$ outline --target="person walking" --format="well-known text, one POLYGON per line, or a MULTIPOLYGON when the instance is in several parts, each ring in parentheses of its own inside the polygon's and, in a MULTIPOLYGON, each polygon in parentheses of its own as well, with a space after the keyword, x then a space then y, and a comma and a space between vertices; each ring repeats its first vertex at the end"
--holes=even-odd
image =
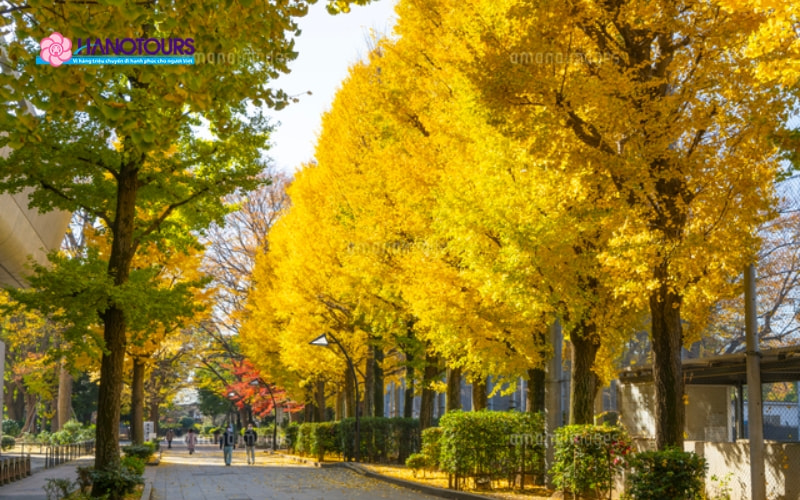
POLYGON ((190 456, 194 453, 197 441, 197 437, 195 433, 193 428, 190 428, 186 437, 185 440, 190 456))
POLYGON ((257 441, 258 437, 257 433, 253 428, 253 423, 251 422, 247 424, 247 428, 243 436, 243 438, 246 450, 247 461, 248 465, 255 464, 255 445, 257 441))
POLYGON ((236 437, 231 426, 230 425, 222 435, 220 441, 220 448, 223 449, 224 461, 226 466, 230 466, 232 461, 232 456, 234 448, 235 450, 236 437))
POLYGON ((171 444, 174 437, 174 432, 172 429, 168 429, 166 433, 166 440, 168 444, 168 449, 171 449, 171 444))

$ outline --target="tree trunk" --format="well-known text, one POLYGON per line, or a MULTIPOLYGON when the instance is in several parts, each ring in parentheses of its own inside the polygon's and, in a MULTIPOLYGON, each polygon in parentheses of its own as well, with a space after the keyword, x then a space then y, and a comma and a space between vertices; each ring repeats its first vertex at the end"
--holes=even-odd
POLYGON ((462 409, 461 400, 461 383, 462 373, 461 368, 449 368, 447 374, 446 405, 446 412, 462 409))
POLYGON ((413 418, 413 410, 415 394, 415 384, 413 376, 413 368, 407 366, 406 373, 403 407, 403 418, 413 418))
POLYGON ((345 376, 345 418, 355 418, 355 410, 356 400, 354 382, 352 373, 348 366, 346 367, 345 376))
POLYGON ((58 424, 58 417, 57 413, 58 403, 58 395, 56 394, 54 399, 53 399, 47 403, 47 409, 46 414, 53 415, 50 419, 50 432, 53 433, 59 431, 58 424))
POLYGON ((315 385, 315 397, 317 413, 317 422, 323 422, 327 420, 326 411, 325 384, 325 380, 318 380, 315 385))
POLYGON ((570 424, 592 424, 594 416, 594 403, 599 386, 599 379, 593 369, 596 355, 600 346, 595 324, 584 321, 571 332, 570 339, 572 344, 571 355, 570 411, 570 424))
POLYGON ((146 369, 145 360, 139 357, 134 357, 133 362, 133 369, 131 387, 131 440, 132 444, 137 445, 143 444, 145 440, 144 431, 144 382, 146 369))
POLYGON ((7 410, 7 418, 18 422, 23 421, 25 415, 24 412, 25 408, 24 397, 22 391, 15 382, 7 381, 4 384, 4 396, 3 400, 7 410))
POLYGON ((335 420, 338 421, 343 419, 345 415, 344 409, 345 405, 345 396, 343 391, 336 392, 335 416, 335 420))
POLYGON ((438 359, 430 354, 426 354, 426 363, 423 376, 420 412, 420 430, 433 426, 433 419, 435 399, 436 392, 430 388, 430 383, 434 381, 439 375, 438 359))
POLYGON ((311 423, 315 422, 316 409, 314 403, 305 403, 303 410, 303 423, 311 423))
MULTIPOLYGON (((656 436, 656 445, 659 450, 669 446, 675 446, 682 449, 685 417, 685 409, 683 401, 684 391, 681 360, 682 330, 680 317, 681 297, 677 295, 664 283, 658 289, 654 290, 649 297, 652 327, 653 372, 655 396, 656 436)), ((663 283, 667 281, 667 265, 663 264, 656 270, 656 279, 663 283)))
POLYGON ((159 405, 160 407, 160 402, 157 398, 153 397, 150 401, 149 408, 149 421, 153 422, 154 432, 158 435, 160 432, 159 426, 160 416, 160 412, 159 405))
POLYGON ((160 433, 159 423, 160 419, 160 411, 159 407, 162 400, 159 395, 161 388, 159 373, 162 367, 159 365, 151 369, 148 383, 146 385, 145 392, 147 396, 148 418, 153 424, 153 430, 158 436, 160 433))
MULTIPOLYGON (((123 310, 113 306, 103 314, 105 348, 101 361, 101 372, 98 396, 98 409, 96 429, 96 447, 95 470, 116 470, 120 465, 119 431, 120 414, 126 339, 125 338, 125 322, 123 310)), ((105 493, 92 491, 93 496, 98 496, 105 493)))
MULTIPOLYGON (((123 310, 113 302, 100 315, 104 328, 104 346, 100 369, 100 381, 98 395, 98 411, 96 429, 95 462, 95 470, 116 471, 120 464, 119 433, 120 413, 126 343, 126 320, 123 310)), ((107 275, 113 279, 113 285, 118 288, 128 282, 131 264, 137 245, 134 239, 136 207, 138 165, 132 160, 121 165, 118 174, 117 195, 115 216, 110 229, 112 237, 107 275)), ((99 496, 105 493, 93 487, 92 496, 99 496)))
POLYGON ((67 368, 66 361, 62 360, 60 364, 59 373, 58 403, 57 408, 57 418, 59 431, 64 425, 71 417, 73 412, 72 405, 72 386, 73 379, 67 368))
POLYGON ((384 355, 382 347, 378 346, 375 346, 373 360, 374 365, 373 372, 373 391, 372 393, 374 402, 373 405, 374 412, 373 413, 375 417, 385 417, 384 398, 384 376, 382 366, 384 355))
POLYGON ((22 430, 22 432, 36 433, 35 424, 37 413, 36 409, 38 402, 38 397, 36 396, 25 394, 25 421, 22 430))
POLYGON ((364 382, 364 392, 363 396, 364 400, 364 411, 363 416, 374 416, 374 398, 373 398, 375 382, 375 375, 374 370, 375 366, 374 359, 374 350, 373 346, 369 346, 367 350, 367 357, 365 365, 364 382))
POLYGON ((526 391, 526 412, 533 413, 544 412, 545 408, 545 385, 546 373, 544 369, 539 368, 527 369, 528 377, 526 391))
POLYGON ((487 387, 485 378, 481 378, 473 381, 472 386, 472 411, 476 411, 485 410, 488 406, 487 387))

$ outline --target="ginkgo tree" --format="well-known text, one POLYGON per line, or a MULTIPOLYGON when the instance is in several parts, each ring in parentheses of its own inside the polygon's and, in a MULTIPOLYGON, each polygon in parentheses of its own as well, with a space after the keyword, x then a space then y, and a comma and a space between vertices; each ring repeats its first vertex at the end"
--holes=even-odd
POLYGON ((400 3, 420 21, 407 28, 441 37, 440 50, 429 55, 435 64, 466 75, 480 91, 480 103, 504 118, 496 124, 503 133, 535 146, 541 127, 549 129, 566 155, 580 150, 581 161, 565 166, 566 179, 580 176, 601 179, 606 190, 596 201, 610 211, 603 223, 609 232, 607 243, 595 256, 606 270, 607 286, 635 309, 647 307, 650 317, 655 387, 656 440, 659 448, 683 442, 684 408, 680 347, 693 341, 704 325, 710 306, 728 289, 727 284, 753 258, 758 245, 754 229, 771 213, 772 186, 779 168, 780 152, 774 139, 782 136, 791 105, 790 96, 775 78, 765 78, 746 51, 764 13, 727 12, 714 2, 590 1, 574 3, 476 0, 467 2, 409 0, 400 3))
MULTIPOLYGON (((269 128, 263 116, 247 105, 283 107, 289 96, 269 85, 295 56, 293 37, 299 33, 295 19, 306 14, 309 2, 265 3, 254 9, 250 2, 226 2, 222 9, 217 2, 115 2, 107 5, 68 1, 60 3, 10 1, 5 4, 0 22, 14 31, 6 50, 10 68, 1 77, 0 147, 11 147, 11 155, 0 163, 0 190, 16 192, 27 186, 35 188, 29 203, 40 210, 85 210, 91 217, 101 219, 108 230, 111 250, 108 255, 95 254, 72 264, 68 300, 82 303, 83 310, 104 326, 97 345, 102 351, 95 469, 115 470, 119 463, 118 430, 121 386, 128 317, 138 308, 153 304, 155 297, 146 293, 150 288, 151 269, 137 270, 131 266, 136 253, 151 243, 160 247, 187 248, 190 230, 200 230, 225 213, 224 196, 238 189, 256 188, 269 128), (232 57, 232 64, 180 66, 48 66, 35 64, 39 41, 56 32, 68 38, 192 38, 198 53, 264 54, 264 58, 232 57), (36 114, 24 114, 18 103, 28 101, 36 114), (209 133, 201 136, 195 132, 203 127, 209 133)), ((42 268, 39 287, 54 286, 42 268)), ((335 2, 331 7, 345 10, 349 2, 335 2)))

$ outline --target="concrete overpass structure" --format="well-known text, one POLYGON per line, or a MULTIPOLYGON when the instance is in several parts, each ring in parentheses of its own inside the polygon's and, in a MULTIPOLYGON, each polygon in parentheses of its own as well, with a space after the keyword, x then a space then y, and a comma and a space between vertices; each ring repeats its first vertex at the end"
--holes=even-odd
MULTIPOLYGON (((0 288, 12 287, 17 288, 27 287, 26 276, 30 274, 30 261, 45 265, 48 252, 59 247, 64 238, 71 214, 62 211, 43 213, 28 207, 28 196, 30 190, 14 194, 0 194, 0 288)), ((4 374, 5 344, 0 340, 0 384, 2 384, 4 374)), ((26 100, 19 103, 23 112, 34 114, 35 110, 26 100)), ((0 39, 0 63, 6 60, 6 51, 0 39)), ((0 421, 3 413, 3 387, 0 385, 0 421)), ((10 152, 8 148, 0 149, 2 157, 7 158, 10 152)), ((0 71, 8 71, 9 65, 0 64, 0 71)))
POLYGON ((47 251, 58 248, 63 240, 70 217, 70 213, 62 212, 39 213, 36 209, 28 209, 27 191, 12 195, 4 194, 0 195, 0 287, 26 287, 26 275, 30 273, 29 265, 30 259, 41 264, 46 262, 47 251))
MULTIPOLYGON (((27 286, 26 276, 30 274, 30 261, 42 264, 47 262, 46 256, 49 251, 59 247, 64 237, 71 215, 67 212, 58 212, 40 213, 35 209, 28 208, 28 190, 12 195, 0 193, 0 287, 4 288, 8 287, 19 288, 27 286)), ((5 353, 5 344, 0 340, 0 381, 3 381, 5 353)), ((0 385, 0 416, 2 415, 3 401, 3 391, 0 385)), ((0 154, 7 154, 7 151, 0 150, 0 154)))

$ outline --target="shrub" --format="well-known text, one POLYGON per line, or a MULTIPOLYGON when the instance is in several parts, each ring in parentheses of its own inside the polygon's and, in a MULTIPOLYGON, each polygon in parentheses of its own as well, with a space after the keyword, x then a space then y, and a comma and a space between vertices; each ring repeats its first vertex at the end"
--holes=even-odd
POLYGON ((538 414, 514 412, 500 412, 484 410, 477 412, 453 411, 446 414, 439 420, 442 429, 440 459, 441 469, 457 478, 455 487, 460 488, 458 481, 472 478, 476 483, 495 479, 506 478, 511 482, 516 479, 518 473, 540 473, 544 447, 531 437, 543 434, 543 418, 538 414), (521 436, 526 439, 514 439, 521 436))
POLYGON ((0 449, 5 450, 13 449, 16 443, 15 438, 11 436, 3 435, 2 437, 2 441, 0 441, 0 449))
POLYGON ((108 470, 92 470, 91 473, 93 488, 102 495, 108 495, 109 500, 120 500, 127 494, 133 491, 138 484, 143 484, 143 477, 128 465, 128 466, 121 465, 118 469, 108 470))
POLYGON ((46 445, 51 444, 51 440, 52 434, 47 431, 41 431, 38 435, 34 436, 33 441, 39 444, 46 445))
POLYGON ((302 455, 307 455, 311 453, 311 436, 314 423, 304 423, 299 425, 296 437, 296 442, 294 447, 294 451, 302 455))
POLYGON ((53 478, 48 478, 43 488, 45 491, 47 500, 59 500, 67 498, 75 487, 75 483, 67 479, 53 478))
POLYGON ((154 452, 154 453, 159 451, 160 449, 160 440, 157 438, 153 438, 152 440, 147 442, 147 444, 153 448, 154 452))
POLYGON ((76 470, 78 476, 77 483, 78 487, 81 492, 88 490, 91 485, 92 478, 91 475, 93 468, 90 466, 84 466, 82 467, 77 467, 76 470))
POLYGON ((135 456, 126 456, 121 459, 121 467, 129 470, 139 476, 143 476, 146 462, 147 461, 143 459, 135 456))
POLYGON ((317 458, 318 461, 323 461, 326 453, 337 453, 341 451, 339 436, 339 427, 338 423, 332 422, 322 422, 324 423, 309 424, 312 426, 310 440, 310 453, 317 458))
POLYGON ((416 477, 419 470, 424 470, 422 471, 430 470, 432 467, 429 457, 422 453, 413 453, 406 459, 405 463, 408 468, 412 469, 414 477, 416 477))
POLYGON ((442 427, 429 427, 422 432, 422 447, 421 454, 425 456, 428 468, 437 469, 441 468, 441 447, 442 427))
POLYGON ((2 420, 2 434, 13 437, 19 437, 22 427, 20 423, 14 420, 2 420))
POLYGON ((62 429, 51 434, 43 435, 45 433, 40 434, 40 441, 44 444, 62 445, 67 444, 71 444, 94 439, 95 428, 93 425, 85 427, 79 422, 75 420, 69 420, 64 425, 62 429))
POLYGON ((148 442, 141 445, 131 445, 122 447, 122 450, 126 457, 132 457, 137 458, 145 462, 149 461, 152 456, 156 451, 155 447, 152 442, 148 442))
MULTIPOLYGON (((359 440, 361 460, 373 462, 395 460, 399 463, 403 463, 408 455, 419 450, 419 421, 415 419, 375 417, 360 418, 359 440)), ((354 448, 355 418, 348 418, 340 421, 341 450, 346 460, 354 458, 354 448)))
POLYGON ((557 488, 569 491, 576 495, 593 494, 598 497, 606 495, 612 490, 615 475, 621 472, 627 461, 630 450, 629 440, 624 429, 618 427, 586 425, 571 425, 556 429, 556 437, 554 465, 550 471, 553 476, 553 481, 557 488))
POLYGON ((291 423, 286 427, 285 432, 286 442, 289 449, 293 452, 297 452, 297 445, 299 429, 299 425, 296 423, 291 423))
POLYGON ((391 434, 393 443, 390 455, 396 450, 397 454, 397 463, 405 463, 406 458, 412 454, 420 450, 420 424, 418 419, 410 418, 391 418, 392 426, 392 432, 391 434))
POLYGON ((684 451, 674 448, 669 448, 665 450, 643 452, 634 455, 631 460, 632 472, 628 477, 627 498, 635 500, 680 500, 700 497, 704 489, 704 479, 707 466, 705 460, 694 453, 684 451))

